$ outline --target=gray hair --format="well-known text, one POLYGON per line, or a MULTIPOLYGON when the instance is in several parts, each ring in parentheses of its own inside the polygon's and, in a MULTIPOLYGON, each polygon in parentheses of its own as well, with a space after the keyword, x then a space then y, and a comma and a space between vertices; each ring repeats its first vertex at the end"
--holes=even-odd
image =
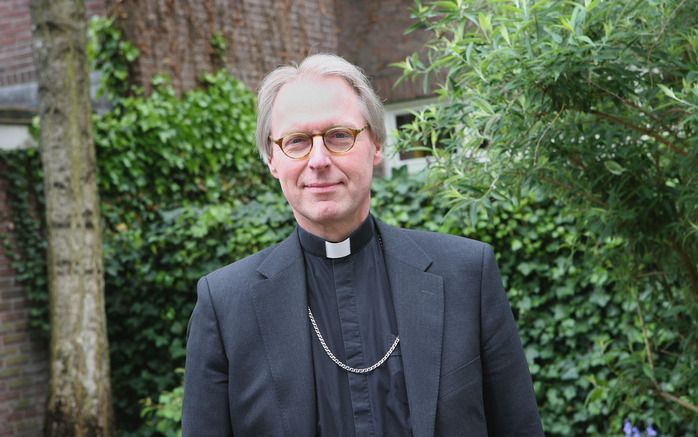
POLYGON ((258 150, 265 164, 270 156, 272 144, 269 138, 271 134, 271 115, 274 102, 281 88, 288 83, 303 77, 312 76, 335 76, 343 78, 356 92, 360 102, 360 112, 367 122, 375 141, 379 144, 384 144, 386 136, 383 105, 367 78, 359 68, 339 56, 331 54, 315 54, 306 58, 299 64, 286 65, 277 68, 266 76, 260 86, 258 94, 257 105, 258 115, 256 133, 256 141, 258 150))

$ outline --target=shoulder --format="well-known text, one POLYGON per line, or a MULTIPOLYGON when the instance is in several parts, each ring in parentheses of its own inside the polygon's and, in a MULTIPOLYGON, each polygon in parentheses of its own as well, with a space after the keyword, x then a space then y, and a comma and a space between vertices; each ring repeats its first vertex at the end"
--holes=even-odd
POLYGON ((203 282, 212 293, 218 293, 243 289, 249 284, 264 278, 258 271, 259 266, 262 264, 278 244, 275 244, 249 256, 217 269, 203 276, 199 281, 199 287, 203 282))
POLYGON ((394 238, 400 238, 410 241, 436 263, 449 263, 471 264, 474 266, 481 266, 484 258, 492 255, 492 249, 489 244, 473 239, 455 235, 426 231, 400 228, 384 224, 381 224, 381 231, 391 233, 394 238))
POLYGON ((398 228, 402 232, 408 237, 420 244, 427 247, 433 246, 434 249, 453 250, 453 248, 463 250, 480 252, 490 246, 480 241, 462 236, 426 231, 398 228))

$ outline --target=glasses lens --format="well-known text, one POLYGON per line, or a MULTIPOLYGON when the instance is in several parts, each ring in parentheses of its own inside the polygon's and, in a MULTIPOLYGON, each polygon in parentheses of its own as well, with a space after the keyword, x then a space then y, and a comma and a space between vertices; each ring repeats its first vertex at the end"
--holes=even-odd
POLYGON ((325 145, 332 151, 337 152, 345 152, 351 149, 355 141, 355 137, 351 130, 346 128, 337 128, 329 130, 325 133, 324 138, 325 145))
POLYGON ((283 151, 289 156, 294 158, 297 157, 301 157, 306 155, 312 146, 312 138, 306 134, 300 133, 296 134, 291 134, 283 138, 282 145, 283 151))

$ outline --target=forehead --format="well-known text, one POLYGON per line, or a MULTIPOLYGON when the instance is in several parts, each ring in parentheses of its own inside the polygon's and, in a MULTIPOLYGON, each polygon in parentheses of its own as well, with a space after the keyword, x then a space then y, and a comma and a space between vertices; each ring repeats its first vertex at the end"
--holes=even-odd
POLYGON ((342 78, 334 76, 303 77, 288 83, 281 88, 275 99, 271 115, 272 133, 278 135, 300 130, 315 130, 343 124, 355 127, 362 123, 363 118, 361 114, 359 98, 353 88, 342 78))

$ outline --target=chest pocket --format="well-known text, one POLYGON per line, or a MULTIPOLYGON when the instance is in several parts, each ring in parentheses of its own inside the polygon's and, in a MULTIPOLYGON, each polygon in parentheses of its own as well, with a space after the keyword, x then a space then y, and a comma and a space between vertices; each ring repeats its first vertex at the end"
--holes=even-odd
POLYGON ((466 363, 441 377, 441 384, 439 392, 439 399, 436 409, 436 437, 462 437, 465 429, 469 437, 487 437, 487 424, 485 420, 485 408, 482 396, 482 367, 479 355, 466 363))
POLYGON ((475 383, 479 383, 478 386, 481 387, 482 372, 481 367, 480 356, 478 356, 441 377, 439 399, 446 398, 454 393, 464 389, 470 385, 474 385, 475 383))
POLYGON ((466 429, 468 437, 487 437, 487 432, 482 391, 483 390, 481 361, 479 355, 473 359, 441 377, 439 397, 437 407, 437 416, 436 437, 461 437, 466 429))

